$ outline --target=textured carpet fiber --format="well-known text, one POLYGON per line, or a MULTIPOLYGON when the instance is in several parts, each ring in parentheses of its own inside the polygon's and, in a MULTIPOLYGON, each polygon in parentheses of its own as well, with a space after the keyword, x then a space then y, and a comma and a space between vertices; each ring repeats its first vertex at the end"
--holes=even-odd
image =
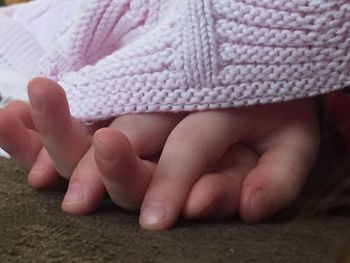
POLYGON ((340 260, 345 242, 349 236, 350 216, 349 196, 343 188, 345 177, 340 173, 332 172, 332 167, 325 168, 325 164, 332 164, 332 160, 323 160, 311 177, 303 195, 295 205, 268 222, 256 225, 247 225, 236 219, 217 222, 181 222, 171 231, 156 233, 140 230, 137 223, 137 215, 117 209, 107 200, 99 211, 92 215, 83 217, 70 216, 61 211, 60 206, 64 191, 62 190, 40 192, 32 189, 25 183, 25 173, 9 160, 0 159, 0 262, 238 262, 326 262, 345 262, 340 260), (324 192, 335 192, 324 198, 324 192), (334 191, 329 189, 339 189, 334 191))

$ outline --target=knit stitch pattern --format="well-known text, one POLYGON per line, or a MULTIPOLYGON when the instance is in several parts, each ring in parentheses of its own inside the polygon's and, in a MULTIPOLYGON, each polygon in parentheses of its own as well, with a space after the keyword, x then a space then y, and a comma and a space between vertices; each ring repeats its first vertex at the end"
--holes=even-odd
POLYGON ((128 113, 177 111, 195 111, 280 102, 322 94, 350 85, 350 0, 117 0, 89 0, 82 2, 78 11, 71 15, 69 26, 63 27, 54 42, 40 59, 37 72, 59 82, 65 89, 73 116, 85 122, 99 120, 128 113))

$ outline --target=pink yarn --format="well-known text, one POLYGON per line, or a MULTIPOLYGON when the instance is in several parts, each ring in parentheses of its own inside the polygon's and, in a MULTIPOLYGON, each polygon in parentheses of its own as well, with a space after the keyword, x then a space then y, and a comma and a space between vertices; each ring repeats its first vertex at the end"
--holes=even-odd
MULTIPOLYGON (((32 55, 38 53, 36 59, 31 59, 30 66, 38 73, 58 81, 65 89, 73 115, 83 121, 93 121, 128 113, 175 111, 194 111, 279 102, 321 94, 350 85, 350 0, 344 0, 117 0, 60 1, 48 0, 38 0, 20 7, 33 15, 29 15, 32 24, 23 23, 20 16, 16 16, 17 8, 1 10, 0 14, 17 26, 16 32, 24 32, 29 41, 23 54, 11 53, 0 48, 0 68, 3 56, 16 71, 26 69, 26 60, 17 61, 27 52, 32 55), (42 14, 54 10, 65 17, 46 16, 42 14), (47 7, 39 14, 35 10, 34 5, 47 7), (52 32, 46 40, 44 30, 52 32), (55 25, 54 29, 44 26, 55 25)), ((16 38, 4 39, 4 34, 17 36, 12 27, 8 27, 0 22, 0 46, 13 46, 16 38)))

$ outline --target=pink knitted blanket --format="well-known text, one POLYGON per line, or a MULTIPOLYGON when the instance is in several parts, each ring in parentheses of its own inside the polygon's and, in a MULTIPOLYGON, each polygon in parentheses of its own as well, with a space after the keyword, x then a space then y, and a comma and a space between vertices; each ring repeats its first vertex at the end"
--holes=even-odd
POLYGON ((177 111, 194 111, 279 102, 326 93, 350 85, 350 0, 37 0, 26 4, 0 9, 0 69, 11 70, 29 78, 36 75, 43 75, 58 81, 65 88, 73 116, 83 121, 93 121, 127 113, 177 111))

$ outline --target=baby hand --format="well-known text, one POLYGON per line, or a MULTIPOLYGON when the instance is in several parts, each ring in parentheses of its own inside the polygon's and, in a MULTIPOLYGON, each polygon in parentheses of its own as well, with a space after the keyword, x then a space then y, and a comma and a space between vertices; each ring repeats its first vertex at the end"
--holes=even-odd
POLYGON ((64 177, 71 180, 62 207, 69 213, 85 214, 95 210, 105 193, 105 186, 114 203, 125 208, 136 210, 142 205, 140 224, 146 229, 163 229, 171 227, 181 214, 188 218, 225 217, 239 213, 244 220, 251 222, 262 220, 288 205, 297 197, 317 154, 319 134, 316 116, 311 99, 273 105, 257 106, 228 110, 190 113, 187 117, 183 114, 149 114, 127 115, 116 118, 108 128, 98 129, 92 142, 91 134, 99 127, 87 129, 70 116, 67 102, 63 91, 56 83, 43 79, 37 79, 32 82, 29 88, 33 120, 29 111, 29 107, 22 103, 15 103, 0 112, 0 144, 20 163, 31 170, 28 177, 31 184, 38 187, 46 187, 55 183, 59 177, 54 168, 64 177), (33 121, 40 132, 35 131, 33 121), (46 149, 42 148, 41 138, 46 149), (24 138, 19 142, 15 138, 24 138))
POLYGON ((288 206, 297 198, 317 155, 319 144, 319 132, 317 119, 312 100, 300 100, 292 102, 261 106, 254 106, 228 110, 191 113, 179 122, 169 134, 152 177, 144 168, 123 135, 111 128, 101 129, 94 135, 95 158, 110 196, 118 205, 120 199, 131 198, 140 192, 132 190, 132 182, 138 182, 138 189, 142 189, 141 196, 145 193, 142 203, 140 223, 143 228, 152 229, 166 229, 172 226, 181 214, 188 218, 225 217, 239 214, 242 219, 248 222, 256 222, 267 218, 276 212, 288 206))

